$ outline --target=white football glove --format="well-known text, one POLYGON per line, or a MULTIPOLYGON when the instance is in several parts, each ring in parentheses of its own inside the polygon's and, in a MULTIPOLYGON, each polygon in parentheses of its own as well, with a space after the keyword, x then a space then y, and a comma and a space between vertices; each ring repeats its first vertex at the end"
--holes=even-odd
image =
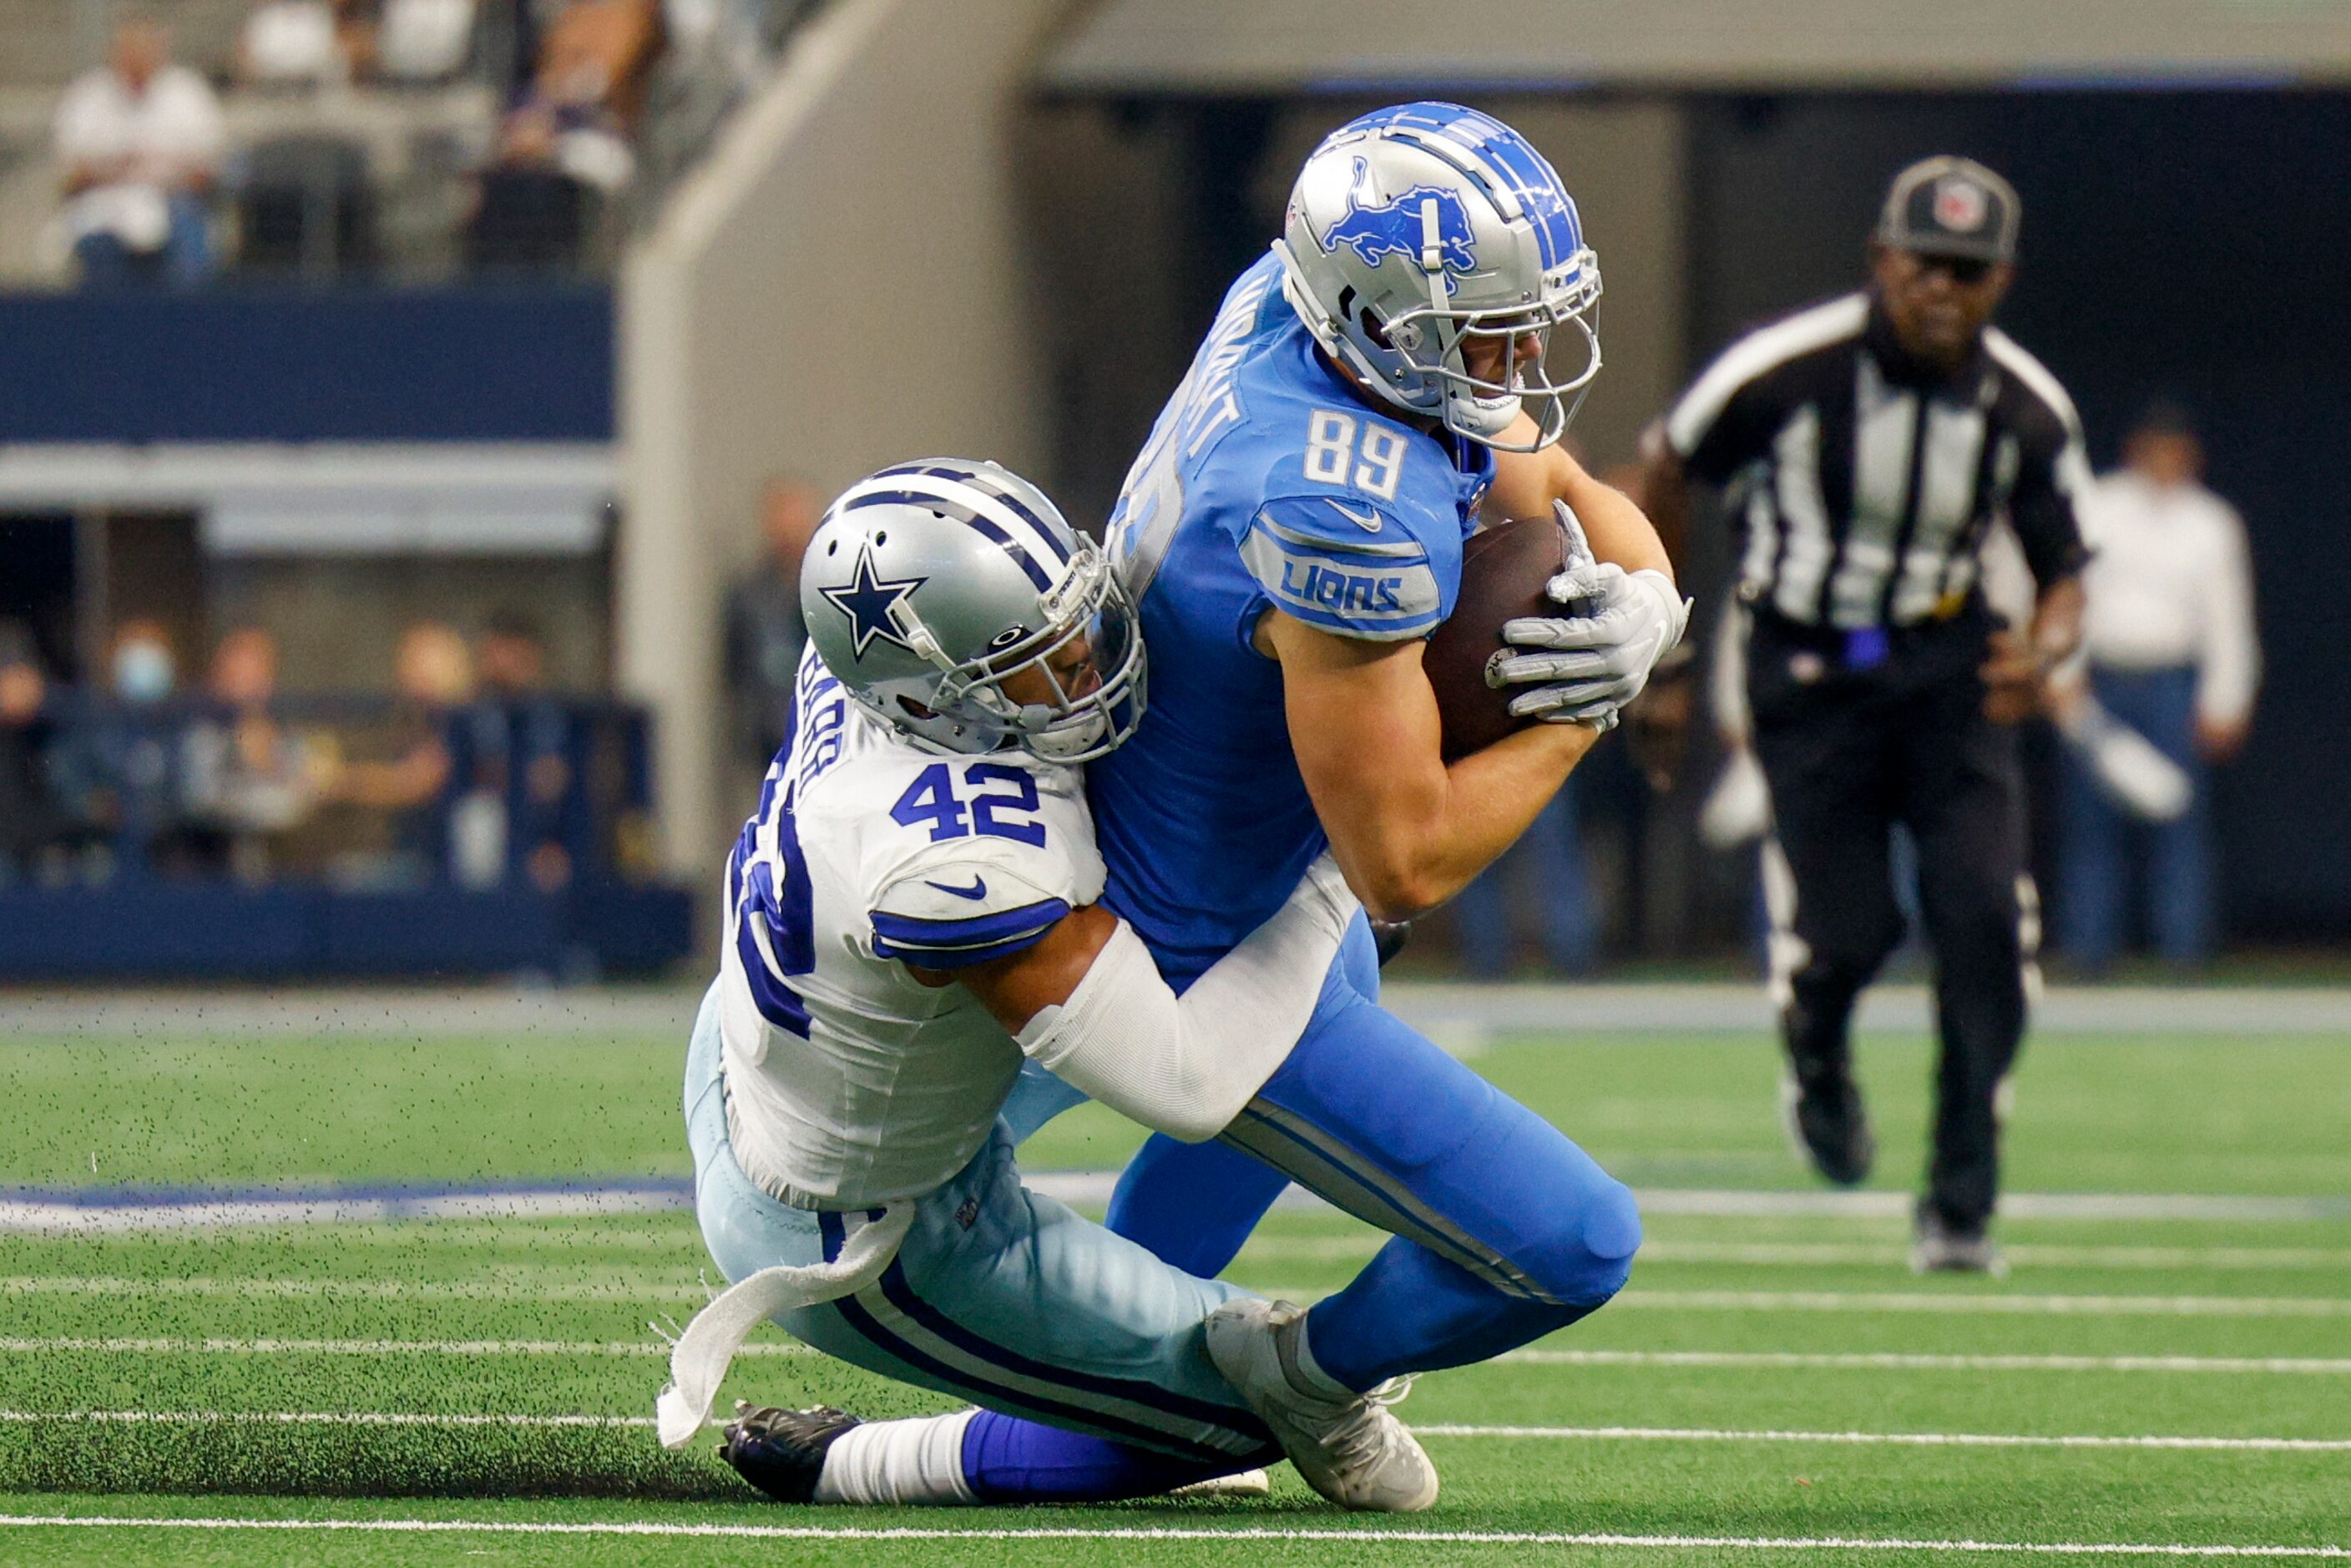
POLYGON ((1618 711, 1639 695, 1659 659, 1680 642, 1690 609, 1667 575, 1652 568, 1627 574, 1619 565, 1595 561, 1577 518, 1562 501, 1554 509, 1569 538, 1568 568, 1547 583, 1546 595, 1555 603, 1577 607, 1583 613, 1569 617, 1520 617, 1503 623, 1502 637, 1508 644, 1545 651, 1516 654, 1497 662, 1492 676, 1501 684, 1531 686, 1508 705, 1511 716, 1613 727, 1618 711))

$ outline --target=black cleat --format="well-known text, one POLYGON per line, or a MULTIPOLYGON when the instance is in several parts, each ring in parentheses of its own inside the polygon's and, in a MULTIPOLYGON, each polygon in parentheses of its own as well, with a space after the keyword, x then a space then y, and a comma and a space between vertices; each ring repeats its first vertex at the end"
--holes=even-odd
POLYGON ((1836 1186, 1853 1186, 1865 1180, 1874 1163, 1875 1143, 1859 1091, 1844 1071, 1833 1070, 1829 1072, 1800 1075, 1791 1071, 1782 1082, 1782 1110, 1790 1137, 1822 1176, 1836 1186))
POLYGON ((1372 920, 1370 924, 1375 946, 1377 964, 1383 968, 1405 947, 1411 934, 1412 925, 1411 921, 1393 922, 1372 920))
POLYGON ((862 1423, 860 1418, 827 1406, 802 1410, 752 1406, 738 1400, 736 1419, 726 1427, 717 1453, 750 1483, 780 1502, 795 1504, 811 1503, 829 1448, 843 1433, 862 1423))

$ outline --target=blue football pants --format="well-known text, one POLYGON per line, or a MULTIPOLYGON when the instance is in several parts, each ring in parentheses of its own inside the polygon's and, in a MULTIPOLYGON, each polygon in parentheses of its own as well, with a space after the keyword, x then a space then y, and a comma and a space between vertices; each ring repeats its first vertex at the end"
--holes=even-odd
POLYGON ((1641 1233, 1633 1195, 1557 1129, 1492 1086, 1372 999, 1379 983, 1367 925, 1357 923, 1296 1050, 1217 1142, 1193 1145, 1155 1134, 1121 1176, 1107 1224, 1186 1272, 1211 1278, 1224 1269, 1283 1186, 1292 1180, 1393 1237, 1347 1288, 1313 1307, 1308 1326, 1315 1358, 1334 1378, 1361 1390, 1394 1375, 1482 1361, 1573 1322, 1603 1305, 1625 1284, 1641 1233))

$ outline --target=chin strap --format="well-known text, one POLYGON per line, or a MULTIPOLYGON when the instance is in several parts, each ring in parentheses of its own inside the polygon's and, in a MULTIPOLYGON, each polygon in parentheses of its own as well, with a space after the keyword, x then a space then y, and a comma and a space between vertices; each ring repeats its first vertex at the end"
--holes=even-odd
POLYGON ((656 1400, 656 1430, 663 1446, 674 1450, 689 1445, 705 1424, 728 1365, 753 1328, 767 1318, 855 1293, 877 1281, 895 1257, 914 1218, 914 1204, 908 1201, 887 1205, 880 1218, 862 1225, 848 1236, 836 1260, 819 1265, 765 1268, 742 1279, 716 1297, 694 1317, 674 1344, 671 1360, 672 1383, 656 1400))

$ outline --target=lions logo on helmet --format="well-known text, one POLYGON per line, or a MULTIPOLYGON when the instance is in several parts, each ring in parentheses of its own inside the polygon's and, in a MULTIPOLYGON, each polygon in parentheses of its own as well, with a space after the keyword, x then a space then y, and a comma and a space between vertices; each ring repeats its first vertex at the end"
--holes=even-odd
POLYGON ((936 458, 883 469, 852 486, 833 502, 810 544, 800 573, 803 613, 818 654, 860 706, 920 746, 937 751, 977 754, 1013 747, 1049 763, 1074 764, 1105 753, 1132 735, 1144 708, 1145 664, 1133 603, 1098 548, 1076 533, 1040 490, 995 463, 936 458))
POLYGON ((1356 158, 1347 213, 1323 235, 1320 245, 1326 254, 1343 245, 1353 249, 1364 266, 1377 267, 1387 254, 1416 258, 1433 236, 1447 271, 1448 293, 1457 286, 1449 274, 1471 272, 1475 267, 1474 232, 1459 193, 1437 185, 1416 185, 1384 202, 1367 187, 1367 161, 1356 158))
POLYGON ((1369 392, 1410 413, 1437 419, 1458 434, 1502 450, 1536 451, 1560 439, 1601 363, 1599 343, 1589 316, 1602 289, 1596 257, 1585 243, 1575 205, 1549 163, 1522 136, 1489 116, 1452 104, 1425 101, 1367 114, 1331 134, 1309 159, 1290 196, 1283 237, 1273 245, 1284 270, 1284 294, 1323 350, 1353 371, 1369 392), (1584 349, 1583 367, 1564 380, 1552 378, 1544 363, 1556 329, 1572 327, 1584 349), (1473 373, 1463 350, 1480 342, 1501 378, 1473 373), (1533 415, 1537 434, 1526 442, 1505 438, 1522 411, 1533 415))

